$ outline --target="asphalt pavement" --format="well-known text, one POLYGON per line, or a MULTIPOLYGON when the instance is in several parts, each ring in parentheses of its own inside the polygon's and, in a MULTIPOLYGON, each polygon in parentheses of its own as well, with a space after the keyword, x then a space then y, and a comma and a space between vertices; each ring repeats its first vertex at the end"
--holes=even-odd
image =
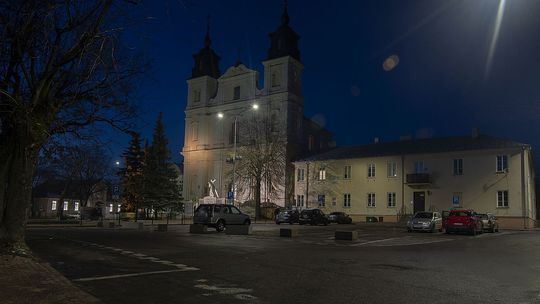
POLYGON ((98 228, 30 228, 27 233, 28 244, 35 253, 84 291, 105 303, 373 303, 522 303, 540 303, 540 231, 505 231, 474 236, 437 233, 407 233, 402 227, 373 225, 291 226, 300 232, 295 238, 279 238, 279 229, 290 225, 254 224, 252 235, 227 235, 223 233, 190 234, 187 225, 170 226, 167 232, 98 228), (358 230, 358 241, 338 241, 333 238, 335 230, 358 230))

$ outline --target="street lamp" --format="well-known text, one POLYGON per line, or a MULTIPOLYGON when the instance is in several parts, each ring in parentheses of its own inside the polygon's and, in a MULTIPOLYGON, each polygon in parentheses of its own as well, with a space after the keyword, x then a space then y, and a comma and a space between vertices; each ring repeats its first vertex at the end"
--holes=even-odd
MULTIPOLYGON (((251 108, 247 108, 236 114, 235 113, 234 126, 233 151, 233 156, 231 160, 231 161, 233 165, 232 188, 232 194, 233 204, 236 197, 236 160, 240 160, 242 158, 238 156, 237 155, 237 130, 238 116, 243 113, 251 109, 254 110, 258 110, 259 106, 259 105, 255 103, 256 104, 252 104, 251 108)), ((225 116, 221 112, 217 114, 217 118, 221 119, 225 116)))

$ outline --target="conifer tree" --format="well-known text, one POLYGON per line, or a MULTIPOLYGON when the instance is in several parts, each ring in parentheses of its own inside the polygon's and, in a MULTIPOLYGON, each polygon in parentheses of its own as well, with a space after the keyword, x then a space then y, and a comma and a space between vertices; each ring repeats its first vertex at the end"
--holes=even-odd
POLYGON ((120 173, 122 178, 123 198, 123 208, 127 211, 134 211, 137 213, 138 208, 141 207, 143 199, 143 193, 142 189, 143 183, 143 178, 144 156, 140 143, 140 134, 136 132, 131 132, 131 139, 129 143, 129 147, 125 150, 123 154, 125 167, 121 169, 120 173))
POLYGON ((145 206, 151 207, 155 210, 163 210, 168 207, 176 205, 180 202, 180 190, 176 181, 177 175, 172 166, 173 165, 168 147, 168 141, 165 135, 165 131, 162 121, 162 113, 160 113, 155 126, 151 146, 147 148, 146 163, 144 169, 144 190, 145 206))

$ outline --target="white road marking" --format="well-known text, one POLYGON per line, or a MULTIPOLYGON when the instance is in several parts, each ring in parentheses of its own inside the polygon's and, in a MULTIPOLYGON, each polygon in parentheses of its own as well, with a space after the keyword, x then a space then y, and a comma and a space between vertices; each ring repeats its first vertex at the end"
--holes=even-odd
POLYGON ((165 264, 174 264, 174 262, 165 260, 158 260, 154 262, 165 264))
POLYGON ((124 250, 119 253, 124 254, 132 254, 135 252, 130 251, 126 251, 124 250))
POLYGON ((94 277, 75 279, 72 281, 77 282, 93 281, 100 280, 113 279, 129 277, 141 276, 157 274, 169 273, 178 272, 190 271, 199 270, 197 269, 192 269, 188 268, 171 270, 157 271, 148 272, 136 273, 129 274, 115 275, 98 277, 94 277))
POLYGON ((138 257, 145 257, 148 255, 137 253, 135 254, 134 254, 131 256, 138 257))
POLYGON ((230 294, 230 295, 242 293, 247 293, 252 292, 252 289, 248 289, 235 287, 223 287, 213 286, 205 284, 198 284, 194 286, 194 287, 209 291, 215 291, 221 294, 230 294))
POLYGON ((359 246, 368 244, 375 243, 383 242, 398 239, 402 238, 400 237, 397 237, 393 238, 381 239, 377 240, 364 242, 360 243, 352 244, 349 246, 359 246))

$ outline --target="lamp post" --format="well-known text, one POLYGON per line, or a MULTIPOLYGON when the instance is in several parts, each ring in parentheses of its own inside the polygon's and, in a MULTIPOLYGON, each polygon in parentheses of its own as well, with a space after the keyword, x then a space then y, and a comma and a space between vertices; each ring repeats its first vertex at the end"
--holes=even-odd
MULTIPOLYGON (((245 109, 235 115, 234 121, 233 142, 233 156, 231 160, 231 161, 233 165, 232 188, 232 195, 233 205, 236 198, 236 160, 240 159, 237 155, 237 129, 238 117, 243 113, 251 109, 254 110, 258 110, 259 107, 258 104, 254 104, 249 108, 245 109)), ((217 114, 218 118, 221 119, 225 116, 221 112, 217 114)))

